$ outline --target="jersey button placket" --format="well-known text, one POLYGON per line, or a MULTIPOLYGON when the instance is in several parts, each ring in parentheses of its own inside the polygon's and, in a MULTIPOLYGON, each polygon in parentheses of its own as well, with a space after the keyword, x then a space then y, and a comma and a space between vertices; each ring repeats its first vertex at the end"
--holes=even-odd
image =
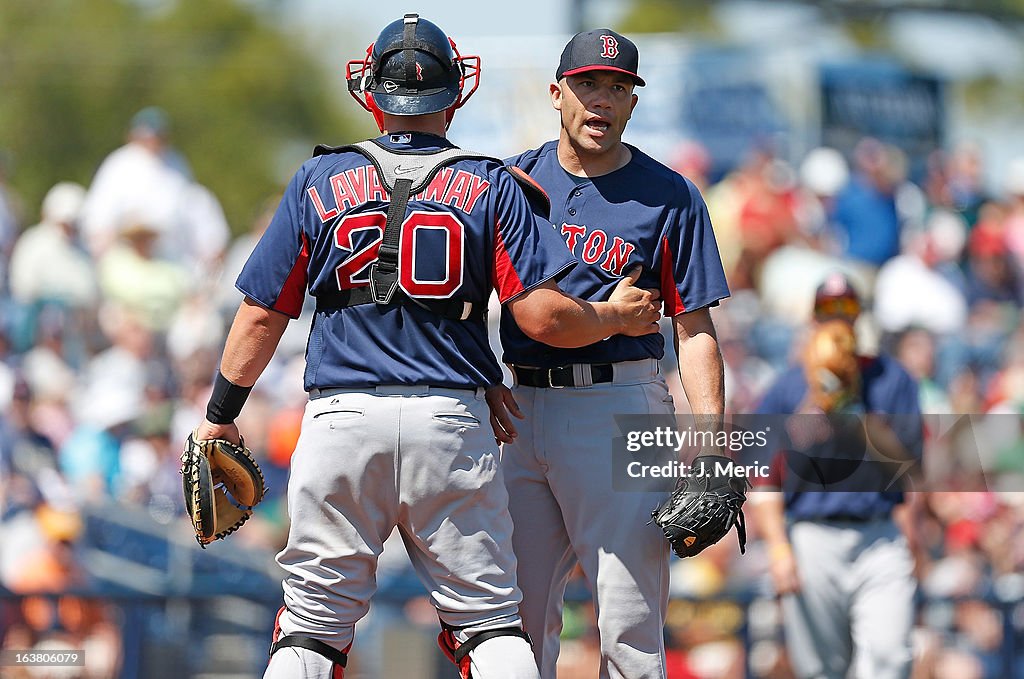
POLYGON ((571 217, 575 217, 578 211, 575 205, 579 205, 583 199, 585 188, 578 186, 568 194, 565 203, 565 214, 571 217))

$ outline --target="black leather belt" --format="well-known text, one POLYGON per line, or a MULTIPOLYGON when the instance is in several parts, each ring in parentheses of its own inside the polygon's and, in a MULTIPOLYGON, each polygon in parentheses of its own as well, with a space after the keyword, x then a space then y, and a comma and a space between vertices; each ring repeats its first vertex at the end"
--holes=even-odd
MULTIPOLYGON (((519 385, 540 388, 588 387, 588 383, 577 383, 574 376, 574 366, 569 365, 552 368, 530 368, 518 366, 510 366, 519 385)), ((613 364, 587 364, 582 366, 584 371, 590 370, 591 384, 606 383, 613 383, 614 373, 613 364)))

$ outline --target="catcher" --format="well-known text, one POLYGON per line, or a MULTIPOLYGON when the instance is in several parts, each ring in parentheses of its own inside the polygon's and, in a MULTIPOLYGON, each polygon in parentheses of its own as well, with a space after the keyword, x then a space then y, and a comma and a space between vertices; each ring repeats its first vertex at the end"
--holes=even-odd
MULTIPOLYGON (((522 628, 510 518, 497 445, 489 430, 486 387, 501 382, 501 370, 488 345, 485 317, 488 297, 495 290, 505 309, 535 338, 567 346, 594 343, 614 334, 658 334, 657 293, 635 287, 636 276, 623 275, 606 301, 590 303, 564 294, 555 283, 576 265, 550 224, 534 214, 526 189, 542 198, 538 190, 499 161, 455 147, 445 138, 448 123, 477 87, 480 59, 461 53, 438 25, 411 13, 387 24, 369 48, 346 68, 351 94, 372 114, 383 134, 355 145, 318 147, 293 177, 272 220, 235 282, 245 296, 228 334, 210 412, 193 439, 218 439, 241 444, 233 422, 252 386, 269 363, 288 324, 312 296, 316 307, 306 348, 304 386, 310 397, 291 461, 287 497, 290 534, 276 561, 284 571, 281 609, 276 620, 265 679, 341 679, 354 641, 356 624, 367 612, 376 589, 377 560, 389 535, 397 528, 440 621, 439 646, 464 679, 539 679, 528 634, 522 628)), ((239 463, 241 475, 222 468, 222 477, 245 476, 245 456, 224 455, 239 463)), ((201 530, 215 538, 223 531, 217 523, 201 530)), ((242 510, 259 495, 236 496, 242 510)), ((213 446, 219 464, 224 446, 213 446)))

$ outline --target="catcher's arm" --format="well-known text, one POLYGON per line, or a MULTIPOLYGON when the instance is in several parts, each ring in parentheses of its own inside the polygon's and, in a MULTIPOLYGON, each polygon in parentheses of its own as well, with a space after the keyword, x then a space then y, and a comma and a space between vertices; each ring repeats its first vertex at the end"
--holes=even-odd
MULTIPOLYGON (((268 365, 275 352, 290 319, 287 315, 262 306, 246 297, 240 305, 228 334, 220 366, 220 372, 227 380, 238 387, 251 388, 268 365)), ((219 424, 204 420, 197 429, 196 438, 200 440, 221 438, 237 444, 240 439, 238 430, 233 421, 219 424)))
POLYGON ((234 421, 244 404, 250 390, 273 356, 289 319, 286 315, 265 308, 246 298, 240 306, 228 335, 219 373, 216 379, 205 419, 186 440, 181 460, 182 488, 187 512, 198 542, 203 547, 236 531, 251 517, 253 507, 261 501, 265 492, 264 476, 257 462, 243 442, 234 421))
POLYGON ((615 334, 638 336, 659 332, 660 306, 657 302, 661 294, 656 290, 635 287, 642 268, 638 265, 620 279, 607 301, 587 301, 565 293, 551 280, 529 289, 505 303, 504 307, 514 318, 522 331, 531 338, 551 346, 572 348, 586 346, 615 334))
POLYGON ((503 384, 500 383, 487 388, 485 396, 490 412, 490 423, 497 443, 513 443, 518 434, 517 430, 510 416, 520 419, 525 419, 510 389, 503 384))

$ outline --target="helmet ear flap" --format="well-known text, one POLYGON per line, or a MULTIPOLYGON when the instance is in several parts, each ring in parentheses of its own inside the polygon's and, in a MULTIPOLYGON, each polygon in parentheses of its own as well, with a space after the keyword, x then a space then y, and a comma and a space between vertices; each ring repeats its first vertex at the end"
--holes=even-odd
POLYGON ((371 93, 367 92, 364 94, 365 100, 365 108, 371 112, 380 132, 385 132, 384 113, 375 102, 371 93))

